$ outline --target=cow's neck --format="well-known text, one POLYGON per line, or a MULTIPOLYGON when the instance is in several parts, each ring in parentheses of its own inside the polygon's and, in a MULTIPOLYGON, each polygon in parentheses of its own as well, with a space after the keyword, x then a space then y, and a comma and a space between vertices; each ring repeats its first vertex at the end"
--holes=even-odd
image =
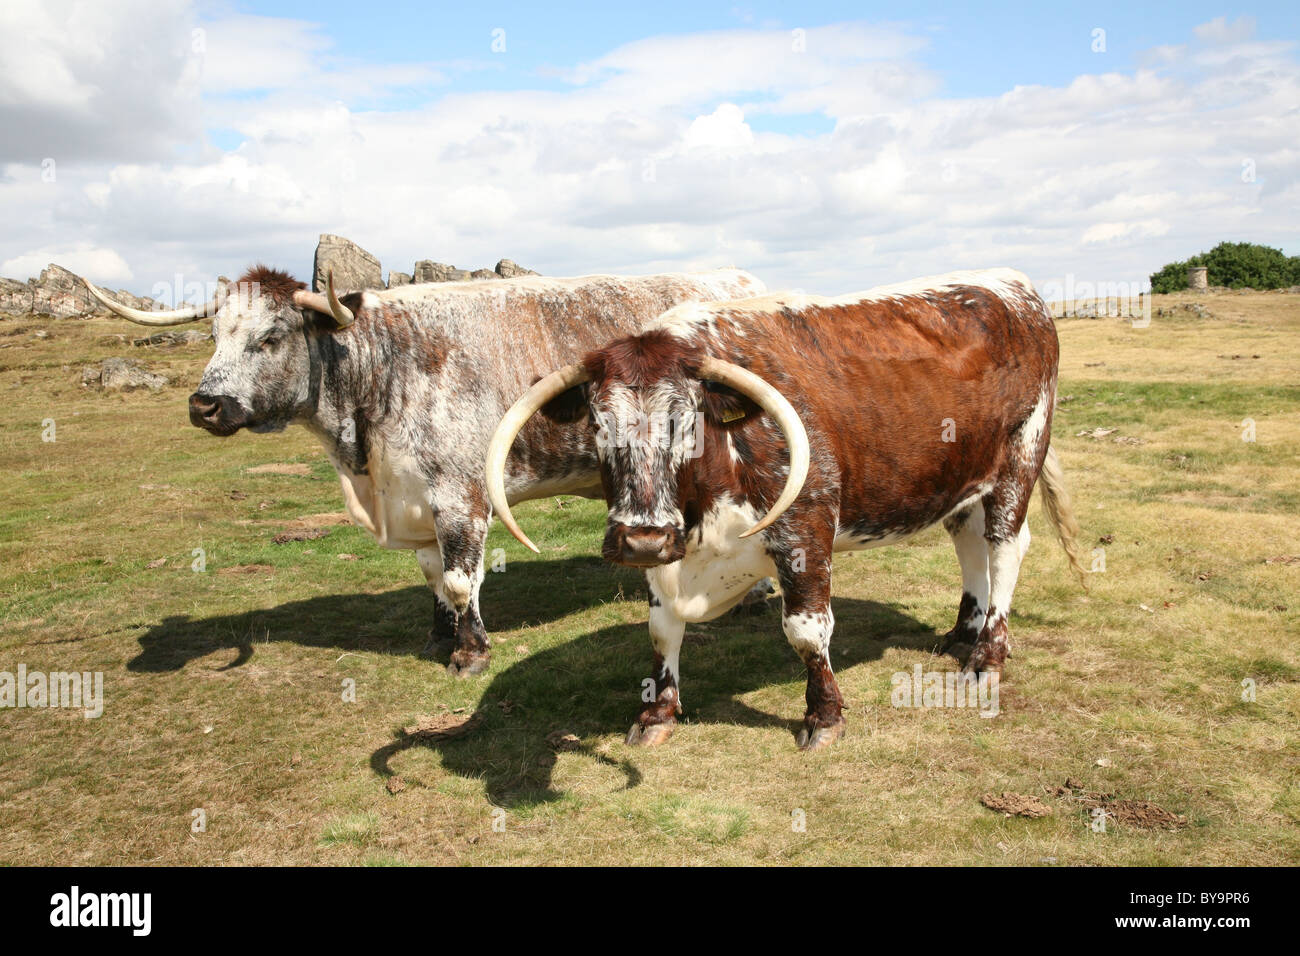
POLYGON ((416 329, 405 317, 384 309, 381 317, 336 334, 319 334, 312 337, 312 392, 304 422, 315 433, 336 463, 357 475, 367 474, 375 444, 385 432, 385 423, 400 418, 414 390, 436 373, 445 356, 429 331, 416 329))

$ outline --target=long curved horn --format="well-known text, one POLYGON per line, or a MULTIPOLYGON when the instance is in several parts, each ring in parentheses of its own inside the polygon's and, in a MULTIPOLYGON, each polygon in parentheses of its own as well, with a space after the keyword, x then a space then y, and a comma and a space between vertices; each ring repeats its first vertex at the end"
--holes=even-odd
POLYGON ((549 401, 568 389, 589 379, 589 374, 582 364, 574 364, 560 369, 539 380, 507 411, 495 430, 487 451, 486 470, 487 491, 492 508, 514 537, 536 554, 541 552, 521 529, 513 517, 505 492, 505 467, 509 452, 515 438, 529 419, 549 401))
POLYGON ((294 292, 292 298, 293 303, 301 308, 308 308, 323 314, 332 316, 340 329, 349 327, 355 320, 354 314, 339 301, 334 289, 332 269, 327 273, 327 294, 302 290, 294 292))
POLYGON ((169 326, 182 324, 196 320, 210 313, 217 300, 202 306, 190 306, 185 308, 167 311, 151 311, 132 308, 118 303, 89 281, 83 278, 83 282, 94 297, 112 312, 123 318, 138 324, 149 326, 169 326))
POLYGON ((797 413, 786 398, 772 385, 743 367, 711 357, 706 356, 699 365, 699 377, 729 386, 750 398, 775 420, 784 433, 789 450, 790 463, 786 483, 779 497, 762 519, 739 536, 745 538, 761 532, 777 520, 797 498, 807 477, 810 461, 810 443, 805 429, 797 413))

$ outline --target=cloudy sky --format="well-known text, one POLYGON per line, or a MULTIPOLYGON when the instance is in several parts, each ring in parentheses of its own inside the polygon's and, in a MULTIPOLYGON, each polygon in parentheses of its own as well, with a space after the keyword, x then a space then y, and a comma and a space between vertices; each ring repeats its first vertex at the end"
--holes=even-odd
POLYGON ((506 256, 551 275, 742 266, 777 286, 836 294, 955 268, 1013 265, 1043 284, 1072 274, 1082 281, 1130 281, 1224 239, 1264 242, 1300 255, 1300 15, 1296 3, 1258 3, 1246 10, 1193 1, 1164 6, 1099 2, 1027 13, 1018 5, 812 3, 484 4, 5 0, 0 6, 0 275, 26 279, 52 260, 101 282, 146 294, 178 273, 201 282, 263 260, 307 277, 319 232, 346 234, 401 272, 423 257, 478 269, 506 256))

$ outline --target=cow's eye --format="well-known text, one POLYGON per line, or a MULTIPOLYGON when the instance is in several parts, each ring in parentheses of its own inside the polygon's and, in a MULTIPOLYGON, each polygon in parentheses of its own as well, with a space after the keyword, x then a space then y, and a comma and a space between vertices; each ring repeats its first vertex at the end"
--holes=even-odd
POLYGON ((262 339, 258 346, 260 351, 270 351, 276 348, 281 343, 281 337, 277 335, 273 335, 262 339))

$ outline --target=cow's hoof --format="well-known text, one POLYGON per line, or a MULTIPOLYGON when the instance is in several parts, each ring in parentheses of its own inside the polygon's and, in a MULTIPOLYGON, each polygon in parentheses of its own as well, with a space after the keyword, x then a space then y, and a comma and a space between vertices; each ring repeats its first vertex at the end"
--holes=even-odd
POLYGON ((1005 661, 1009 655, 1009 647, 1004 643, 982 642, 975 645, 968 658, 964 667, 965 671, 975 673, 994 673, 1001 674, 1005 661))
POLYGON ((642 726, 638 721, 631 726, 625 741, 629 746, 635 746, 654 747, 666 742, 672 734, 675 725, 670 722, 659 723, 642 726))
POLYGON ((448 672, 454 676, 463 678, 477 675, 482 673, 488 669, 490 662, 490 655, 486 654, 474 655, 457 652, 452 655, 451 660, 447 667, 448 672))
POLYGON ((810 729, 806 724, 798 736, 798 746, 801 751, 812 752, 826 748, 843 737, 846 729, 846 722, 842 717, 836 724, 829 726, 822 726, 810 729))

